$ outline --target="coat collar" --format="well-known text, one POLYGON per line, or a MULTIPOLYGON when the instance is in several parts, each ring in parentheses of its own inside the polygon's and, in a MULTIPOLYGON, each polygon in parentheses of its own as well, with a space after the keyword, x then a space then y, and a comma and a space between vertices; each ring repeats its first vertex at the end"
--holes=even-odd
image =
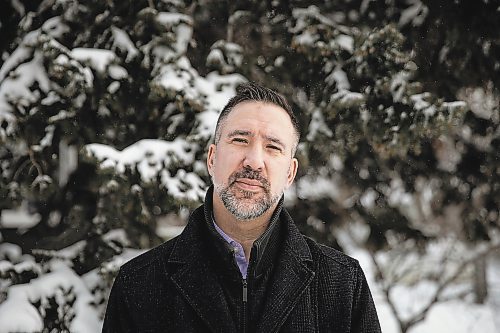
POLYGON ((173 283, 180 293, 205 323, 211 332, 235 332, 237 331, 230 313, 228 305, 225 298, 223 290, 213 269, 211 268, 206 256, 201 235, 206 229, 202 228, 204 221, 203 206, 194 211, 187 226, 178 238, 166 265, 180 265, 181 267, 173 273, 170 277, 173 283))
MULTIPOLYGON (((235 332, 236 328, 231 316, 223 291, 215 272, 206 259, 206 246, 211 246, 204 241, 203 233, 207 233, 206 222, 206 206, 201 206, 192 213, 188 224, 177 240, 167 263, 169 265, 182 265, 171 277, 173 283, 186 300, 194 309, 212 332, 235 332)), ((314 276, 312 268, 312 257, 309 247, 286 210, 282 209, 278 218, 284 233, 280 252, 273 275, 269 282, 267 295, 261 317, 257 326, 257 332, 273 332, 278 331, 307 287, 311 282, 314 276)))
POLYGON ((258 323, 256 332, 262 333, 277 332, 284 323, 298 301, 312 281, 315 275, 312 265, 312 256, 308 245, 304 238, 300 233, 287 211, 284 208, 279 219, 283 223, 285 231, 285 235, 281 253, 267 292, 267 296, 261 318, 258 323))

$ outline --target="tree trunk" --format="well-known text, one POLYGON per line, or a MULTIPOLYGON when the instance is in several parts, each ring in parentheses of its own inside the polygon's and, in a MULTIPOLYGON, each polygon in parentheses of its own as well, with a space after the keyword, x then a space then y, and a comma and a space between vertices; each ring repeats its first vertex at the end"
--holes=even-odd
POLYGON ((483 256, 474 262, 474 282, 475 302, 479 304, 483 304, 487 297, 488 292, 487 287, 486 272, 487 256, 483 256))

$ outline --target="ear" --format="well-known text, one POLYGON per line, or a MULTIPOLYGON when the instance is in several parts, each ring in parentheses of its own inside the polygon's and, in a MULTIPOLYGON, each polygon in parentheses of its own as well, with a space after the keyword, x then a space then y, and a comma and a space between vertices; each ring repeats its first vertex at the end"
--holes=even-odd
POLYGON ((298 169, 298 161, 296 158, 292 158, 290 162, 289 170, 288 172, 287 179, 286 188, 289 188, 293 182, 297 173, 298 169))
POLYGON ((216 146, 215 144, 211 144, 209 147, 207 157, 207 162, 206 160, 208 172, 212 177, 213 175, 214 162, 215 158, 216 146))

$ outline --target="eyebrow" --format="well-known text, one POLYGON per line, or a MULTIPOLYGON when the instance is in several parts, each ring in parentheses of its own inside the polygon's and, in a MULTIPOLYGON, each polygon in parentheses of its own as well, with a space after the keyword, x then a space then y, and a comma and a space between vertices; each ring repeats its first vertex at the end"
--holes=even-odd
MULTIPOLYGON (((248 136, 252 137, 255 135, 250 131, 246 130, 242 130, 236 129, 227 134, 227 138, 231 138, 237 136, 248 136)), ((286 146, 281 140, 273 136, 267 135, 263 137, 267 140, 271 142, 280 146, 284 149, 286 146)))
POLYGON ((282 147, 283 148, 287 147, 286 146, 281 140, 275 137, 271 136, 265 136, 264 138, 269 141, 274 143, 282 147))
POLYGON ((230 138, 234 137, 235 136, 253 136, 252 132, 247 130, 240 130, 236 129, 238 130, 234 130, 229 133, 228 133, 227 137, 230 138))

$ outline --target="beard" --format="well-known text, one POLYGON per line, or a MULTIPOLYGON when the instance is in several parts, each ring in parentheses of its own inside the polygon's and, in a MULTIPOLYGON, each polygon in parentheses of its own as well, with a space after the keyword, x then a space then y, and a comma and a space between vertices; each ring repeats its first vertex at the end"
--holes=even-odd
POLYGON ((246 221, 260 217, 272 207, 280 198, 282 194, 272 195, 269 181, 260 174, 260 172, 249 169, 243 169, 243 170, 235 172, 229 177, 227 186, 213 182, 215 192, 217 193, 226 209, 238 220, 246 221), (260 197, 260 193, 256 193, 238 188, 235 185, 236 181, 242 178, 252 179, 259 181, 264 191, 264 195, 260 197))

